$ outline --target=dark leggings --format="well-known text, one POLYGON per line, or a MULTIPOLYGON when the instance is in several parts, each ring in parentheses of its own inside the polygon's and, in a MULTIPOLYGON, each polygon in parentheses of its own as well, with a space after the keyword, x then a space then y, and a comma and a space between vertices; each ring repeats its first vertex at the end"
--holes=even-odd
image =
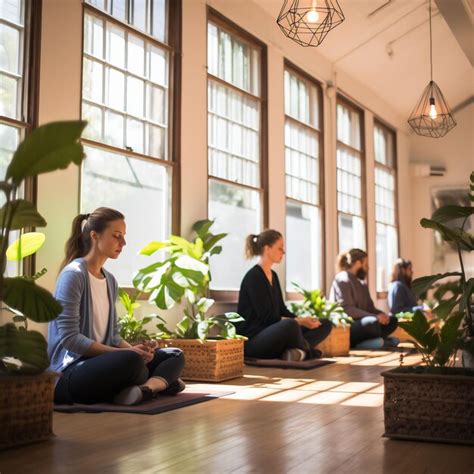
POLYGON ((184 356, 181 350, 176 348, 155 349, 154 358, 147 365, 138 353, 128 350, 123 350, 106 353, 90 358, 82 358, 65 369, 55 389, 55 403, 91 403, 110 402, 118 392, 129 386, 142 384, 149 378, 153 376, 162 378, 170 385, 178 379, 184 367, 184 356))
POLYGON ((282 319, 282 320, 269 326, 247 341, 244 348, 245 356, 251 358, 271 359, 280 357, 286 349, 295 348, 301 349, 307 351, 321 342, 328 336, 332 329, 332 323, 328 320, 322 318, 320 327, 310 330, 306 328, 302 328, 294 319, 282 319))
POLYGON ((350 345, 352 347, 368 339, 379 338, 381 337, 385 339, 387 337, 397 328, 397 319, 391 315, 389 324, 385 325, 381 325, 378 321, 377 317, 373 316, 367 316, 352 322, 350 329, 350 345))

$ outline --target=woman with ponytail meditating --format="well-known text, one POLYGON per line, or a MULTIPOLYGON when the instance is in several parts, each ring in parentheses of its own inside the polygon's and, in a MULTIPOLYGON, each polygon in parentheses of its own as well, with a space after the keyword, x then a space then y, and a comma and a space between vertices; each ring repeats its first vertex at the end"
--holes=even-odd
POLYGON ((345 312, 354 319, 350 329, 350 346, 360 349, 380 349, 384 346, 396 346, 400 342, 397 338, 388 336, 397 328, 397 321, 395 317, 389 316, 375 307, 367 286, 365 282, 368 272, 368 256, 365 251, 358 249, 353 249, 342 253, 337 258, 336 269, 337 273, 331 286, 330 299, 341 304, 345 312))
POLYGON ((63 308, 60 316, 49 324, 48 350, 51 361, 51 369, 63 373, 55 388, 55 403, 86 403, 113 402, 126 405, 133 405, 149 399, 159 393, 175 394, 184 389, 184 384, 179 378, 184 366, 184 358, 181 350, 173 348, 155 350, 152 345, 141 344, 132 346, 119 337, 115 305, 118 289, 117 280, 102 267, 109 258, 118 259, 125 245, 126 227, 123 214, 115 210, 101 207, 90 214, 80 214, 73 220, 72 233, 66 245, 66 256, 56 285, 55 296, 63 308))
POLYGON ((325 339, 331 331, 332 323, 328 320, 320 320, 308 317, 297 317, 285 306, 279 281, 277 274, 272 270, 272 266, 281 262, 285 252, 283 238, 280 232, 273 230, 266 230, 258 235, 248 235, 246 243, 246 253, 248 258, 259 256, 259 263, 249 270, 242 281, 239 296, 238 313, 246 320, 238 325, 238 333, 249 337, 245 344, 245 356, 252 358, 282 358, 286 360, 301 361, 307 358, 321 357, 321 352, 314 347, 325 339))

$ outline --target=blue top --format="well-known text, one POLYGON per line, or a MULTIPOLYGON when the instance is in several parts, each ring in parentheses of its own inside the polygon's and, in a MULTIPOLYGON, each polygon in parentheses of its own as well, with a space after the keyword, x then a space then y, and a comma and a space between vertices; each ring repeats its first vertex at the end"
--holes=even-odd
POLYGON ((417 299, 412 289, 404 283, 400 281, 395 281, 390 284, 388 295, 388 302, 391 314, 394 315, 401 312, 413 312, 424 307, 421 305, 417 305, 417 299))
MULTIPOLYGON (((77 258, 65 267, 59 275, 54 295, 63 307, 63 311, 56 319, 49 323, 48 336, 48 352, 50 359, 50 370, 57 371, 62 371, 67 367, 85 354, 94 341, 92 337, 93 322, 93 310, 89 277, 84 258, 77 258)), ((103 269, 101 269, 107 281, 107 288, 110 305, 108 325, 104 344, 117 347, 121 341, 119 334, 115 304, 118 292, 118 283, 112 274, 103 269)))

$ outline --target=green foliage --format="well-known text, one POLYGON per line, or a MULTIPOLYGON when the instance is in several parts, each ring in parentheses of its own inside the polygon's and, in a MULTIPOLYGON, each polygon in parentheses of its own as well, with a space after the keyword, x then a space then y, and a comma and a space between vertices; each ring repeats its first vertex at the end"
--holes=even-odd
POLYGON ((4 195, 5 203, 0 210, 0 300, 3 309, 12 312, 14 322, 0 327, 0 371, 23 373, 37 373, 46 369, 49 364, 46 341, 40 333, 27 330, 27 318, 37 322, 49 322, 60 314, 62 307, 49 292, 36 284, 36 280, 45 273, 45 269, 32 276, 23 276, 12 278, 5 277, 7 258, 14 261, 20 261, 27 256, 35 253, 44 244, 44 235, 37 232, 23 233, 24 228, 44 227, 47 223, 37 210, 34 204, 17 196, 25 178, 65 168, 72 163, 80 164, 84 157, 83 148, 79 141, 80 135, 86 124, 86 122, 56 122, 39 127, 26 137, 15 152, 7 170, 5 180, 0 182, 0 190, 4 195), (20 238, 9 247, 10 231, 20 231, 20 238), (17 328, 14 323, 26 326, 17 328))
POLYGON ((398 312, 400 313, 396 313, 395 316, 396 317, 398 321, 412 321, 414 316, 414 313, 412 312, 398 312))
MULTIPOLYGON (((449 205, 436 210, 433 214, 431 219, 422 219, 420 222, 423 227, 432 229, 439 232, 443 240, 453 243, 457 248, 459 259, 460 271, 422 277, 413 281, 412 286, 415 293, 419 295, 435 285, 437 281, 447 277, 457 277, 457 280, 439 285, 434 294, 439 304, 432 310, 439 319, 427 321, 422 312, 418 310, 411 321, 399 323, 412 337, 426 364, 433 367, 437 366, 441 367, 453 365, 455 360, 456 351, 462 349, 467 351, 474 355, 474 331, 472 310, 473 304, 474 278, 467 279, 463 260, 462 251, 470 252, 474 250, 474 236, 464 230, 467 220, 474 215, 474 208, 470 206, 461 206, 449 205), (446 223, 461 220, 461 226, 447 226, 446 223), (437 323, 441 329, 434 328, 437 323), (446 297, 449 292, 450 296, 446 297)), ((474 202, 474 171, 470 176, 470 188, 469 201, 474 202)))
POLYGON ((134 344, 153 339, 157 337, 157 334, 150 334, 145 327, 147 324, 156 319, 160 320, 161 324, 165 331, 163 332, 169 333, 169 331, 164 325, 165 322, 162 318, 155 314, 148 315, 140 319, 135 316, 135 312, 141 305, 135 301, 141 293, 136 293, 131 297, 124 289, 120 288, 119 291, 119 300, 126 311, 124 315, 119 318, 120 336, 125 340, 131 344, 134 344))
POLYGON ((306 316, 308 315, 320 319, 328 319, 337 326, 349 326, 353 321, 353 319, 345 313, 341 305, 335 302, 328 301, 322 294, 321 290, 317 289, 313 290, 306 290, 297 284, 293 282, 292 283, 298 293, 299 293, 303 296, 303 300, 289 304, 291 309, 297 316, 306 316))
POLYGON ((181 321, 177 323, 175 331, 169 331, 163 323, 158 323, 157 328, 160 332, 160 337, 195 338, 206 341, 212 328, 218 330, 218 334, 211 337, 230 339, 243 337, 236 334, 234 323, 244 320, 237 313, 226 313, 212 317, 207 314, 215 301, 207 297, 211 278, 209 263, 211 256, 217 255, 222 251, 222 247, 218 244, 227 234, 213 234, 210 230, 215 221, 203 220, 195 223, 193 229, 196 234, 194 241, 189 241, 182 237, 172 235, 168 241, 162 242, 155 241, 147 244, 139 253, 150 256, 158 252, 166 253, 159 261, 137 271, 133 279, 134 287, 141 292, 150 294, 149 301, 154 303, 160 309, 164 310, 173 308, 176 304, 185 303, 184 315, 181 321))

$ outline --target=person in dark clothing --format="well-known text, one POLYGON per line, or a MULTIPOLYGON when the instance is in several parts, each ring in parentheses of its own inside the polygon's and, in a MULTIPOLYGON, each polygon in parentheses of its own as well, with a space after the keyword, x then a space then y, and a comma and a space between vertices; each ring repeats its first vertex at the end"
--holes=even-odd
POLYGON ((331 286, 330 299, 341 304, 345 312, 354 319, 350 329, 350 341, 351 347, 363 349, 379 349, 384 346, 396 346, 399 342, 398 338, 388 336, 397 328, 397 321, 395 317, 389 316, 382 311, 376 308, 370 296, 368 288, 364 281, 368 273, 368 258, 367 253, 359 249, 353 249, 338 256, 336 268, 337 273, 331 286))
POLYGON ((320 320, 308 317, 297 317, 285 306, 277 273, 272 270, 273 265, 281 262, 285 252, 283 237, 277 230, 266 230, 258 235, 248 235, 246 243, 246 252, 248 259, 256 256, 260 257, 259 263, 250 269, 243 279, 240 289, 238 307, 238 312, 245 320, 237 325, 238 333, 248 337, 244 351, 246 357, 255 358, 280 358, 299 361, 309 358, 320 357, 322 353, 314 347, 324 340, 332 330, 332 323, 328 320, 320 320))
POLYGON ((423 309, 423 305, 418 305, 416 296, 411 287, 411 284, 413 276, 413 270, 411 261, 400 258, 394 264, 392 275, 392 281, 389 288, 388 297, 388 302, 391 314, 394 315, 401 312, 413 312, 423 309))

